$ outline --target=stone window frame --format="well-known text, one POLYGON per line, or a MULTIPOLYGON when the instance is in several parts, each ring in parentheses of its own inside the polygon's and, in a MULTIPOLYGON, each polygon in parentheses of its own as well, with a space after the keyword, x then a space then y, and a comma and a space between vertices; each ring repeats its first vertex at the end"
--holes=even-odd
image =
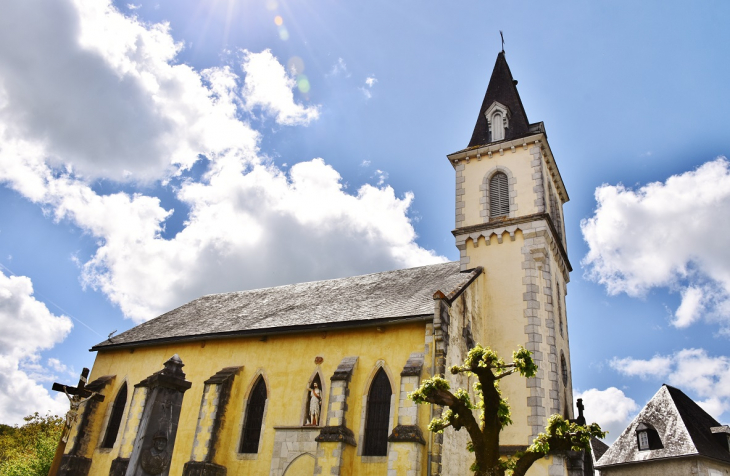
POLYGON ((114 445, 112 448, 103 447, 103 445, 112 411, 113 409, 113 401, 107 403, 104 418, 101 425, 101 429, 97 438, 95 451, 102 453, 112 453, 115 447, 116 449, 123 438, 128 414, 134 392, 134 385, 130 385, 127 375, 121 381, 115 394, 115 399, 124 384, 127 384, 127 399, 121 421, 118 435, 114 445))
POLYGON ((271 393, 271 386, 267 376, 263 369, 257 369, 249 383, 243 398, 243 406, 238 427, 238 436, 234 450, 235 455, 237 460, 257 460, 261 450, 266 428, 266 420, 271 393), (263 379, 267 392, 267 397, 263 412, 261 429, 258 446, 258 451, 255 453, 240 453, 239 450, 241 446, 246 418, 246 413, 251 395, 258 381, 259 377, 263 379))
POLYGON ((327 405, 327 395, 325 387, 325 378, 320 366, 318 364, 317 367, 311 374, 307 382, 307 386, 303 391, 302 403, 299 422, 301 426, 305 426, 308 408, 307 407, 309 392, 306 388, 310 388, 315 377, 318 375, 321 386, 322 402, 320 417, 320 423, 317 427, 327 426, 322 424, 322 416, 326 421, 327 405))
POLYGON ((358 432, 358 436, 357 455, 363 463, 378 463, 387 462, 388 456, 363 456, 365 429, 367 417, 367 409, 368 395, 374 379, 379 370, 382 368, 388 378, 391 388, 391 398, 388 424, 390 429, 389 434, 394 427, 395 417, 395 409, 397 402, 399 388, 394 387, 395 378, 393 373, 384 360, 378 360, 373 367, 365 382, 361 400, 361 411, 360 426, 358 432))
POLYGON ((505 139, 507 130, 509 127, 509 120, 511 115, 509 109, 504 105, 495 100, 484 113, 487 121, 489 134, 489 142, 497 142, 505 139), (494 139, 494 129, 493 127, 494 119, 497 114, 500 115, 502 130, 502 137, 494 139))
POLYGON ((480 186, 482 193, 480 198, 481 206, 480 214, 484 223, 496 222, 505 218, 499 217, 490 218, 489 201, 489 182, 494 175, 500 172, 504 173, 507 177, 508 181, 509 209, 508 218, 514 218, 518 207, 516 201, 517 193, 515 188, 516 178, 509 168, 501 165, 497 165, 487 171, 480 186))

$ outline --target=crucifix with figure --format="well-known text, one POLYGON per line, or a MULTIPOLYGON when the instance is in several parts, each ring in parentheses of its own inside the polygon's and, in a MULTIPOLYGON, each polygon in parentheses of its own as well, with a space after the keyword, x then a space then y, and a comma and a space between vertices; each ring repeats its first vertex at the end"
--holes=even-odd
POLYGON ((83 368, 77 387, 69 386, 55 382, 52 387, 52 391, 64 392, 69 400, 70 408, 66 415, 61 438, 51 468, 49 472, 49 476, 55 476, 60 464, 72 427, 77 420, 80 407, 82 404, 90 400, 100 402, 104 401, 104 396, 96 392, 85 389, 89 373, 89 368, 83 368))

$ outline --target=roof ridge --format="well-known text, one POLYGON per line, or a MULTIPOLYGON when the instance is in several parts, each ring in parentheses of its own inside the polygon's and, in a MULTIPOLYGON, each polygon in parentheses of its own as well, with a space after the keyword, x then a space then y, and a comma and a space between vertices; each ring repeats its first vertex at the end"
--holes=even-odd
POLYGON ((389 273, 394 273, 420 269, 430 267, 441 266, 451 264, 458 264, 458 261, 446 261, 444 262, 407 268, 406 268, 368 273, 360 275, 342 277, 292 283, 275 286, 271 286, 234 291, 206 294, 199 297, 189 302, 193 302, 206 297, 218 296, 256 291, 270 290, 308 284, 324 283, 370 276, 381 275, 389 273))

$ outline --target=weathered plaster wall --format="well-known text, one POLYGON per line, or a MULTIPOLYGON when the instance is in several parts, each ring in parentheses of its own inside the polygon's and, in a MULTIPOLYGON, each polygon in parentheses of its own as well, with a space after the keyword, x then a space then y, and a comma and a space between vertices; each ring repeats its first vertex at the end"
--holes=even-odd
POLYGON ((726 475, 730 474, 730 465, 703 458, 684 458, 680 459, 672 459, 639 463, 608 468, 603 468, 599 471, 601 476, 710 476, 714 476, 718 473, 710 473, 711 470, 717 471, 722 475, 726 475))
MULTIPOLYGON (((203 389, 203 382, 224 367, 244 366, 233 382, 226 419, 222 426, 214 463, 228 467, 228 475, 269 474, 275 442, 276 426, 301 426, 303 389, 316 368, 324 375, 323 413, 326 409, 331 375, 344 356, 359 356, 350 385, 351 390, 346 417, 346 424, 356 435, 360 434, 362 407, 361 396, 367 393, 368 378, 379 360, 394 378, 391 383, 397 394, 400 388, 400 373, 412 352, 423 352, 426 324, 422 322, 382 327, 382 332, 372 328, 292 335, 271 335, 263 342, 259 337, 184 343, 127 350, 99 352, 90 378, 111 374, 117 375, 109 395, 115 396, 120 384, 126 380, 131 386, 163 367, 162 363, 175 353, 179 354, 185 365, 186 378, 194 384, 185 395, 170 474, 181 474, 184 463, 190 460, 203 389), (243 419, 244 405, 255 377, 263 374, 267 383, 268 399, 261 444, 258 455, 237 455, 243 419), (318 355, 324 359, 318 367, 313 361, 318 355)), ((374 475, 387 473, 387 458, 367 462, 352 449, 345 450, 342 474, 374 475)), ((95 434, 92 469, 89 474, 107 476, 112 460, 118 456, 122 438, 121 434, 112 451, 99 451, 99 437, 95 434)), ((418 424, 427 435, 428 406, 420 406, 418 424)), ((108 398, 98 409, 104 415, 114 398, 108 398)), ((422 378, 427 378, 431 362, 427 359, 422 378)), ((393 418, 398 418, 396 405, 393 418)), ((100 428, 97 434, 103 434, 104 428, 100 428)), ((130 386, 129 400, 133 393, 130 386)))
MULTIPOLYGON (((469 349, 468 343, 483 343, 477 340, 477 336, 484 335, 485 322, 480 316, 484 310, 485 288, 486 280, 482 274, 459 296, 453 301, 448 309, 449 319, 448 343, 445 366, 445 377, 450 383, 452 391, 461 388, 468 390, 474 402, 477 402, 471 385, 478 379, 461 375, 452 375, 448 370, 451 366, 462 365, 469 349)), ((469 469, 474 460, 473 455, 466 450, 466 445, 469 440, 468 432, 464 429, 457 432, 452 429, 446 429, 441 438, 441 466, 443 475, 465 475, 470 474, 469 469)))

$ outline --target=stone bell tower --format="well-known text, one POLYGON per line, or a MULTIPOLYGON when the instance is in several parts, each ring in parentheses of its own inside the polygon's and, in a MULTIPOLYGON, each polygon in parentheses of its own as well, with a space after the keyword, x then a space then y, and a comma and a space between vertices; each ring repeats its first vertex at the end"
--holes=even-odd
POLYGON ((503 430, 501 443, 509 449, 531 444, 533 438, 543 430, 549 415, 557 413, 569 418, 573 416, 568 324, 564 299, 571 269, 567 254, 562 207, 568 197, 542 122, 529 123, 504 53, 499 52, 468 148, 447 156, 456 173, 456 209, 454 237, 459 250, 462 270, 483 266, 485 275, 484 335, 475 336, 477 341, 496 349, 506 360, 520 344, 532 351, 539 368, 537 376, 531 379, 513 377, 503 380, 502 388, 511 405, 514 424, 503 430))

